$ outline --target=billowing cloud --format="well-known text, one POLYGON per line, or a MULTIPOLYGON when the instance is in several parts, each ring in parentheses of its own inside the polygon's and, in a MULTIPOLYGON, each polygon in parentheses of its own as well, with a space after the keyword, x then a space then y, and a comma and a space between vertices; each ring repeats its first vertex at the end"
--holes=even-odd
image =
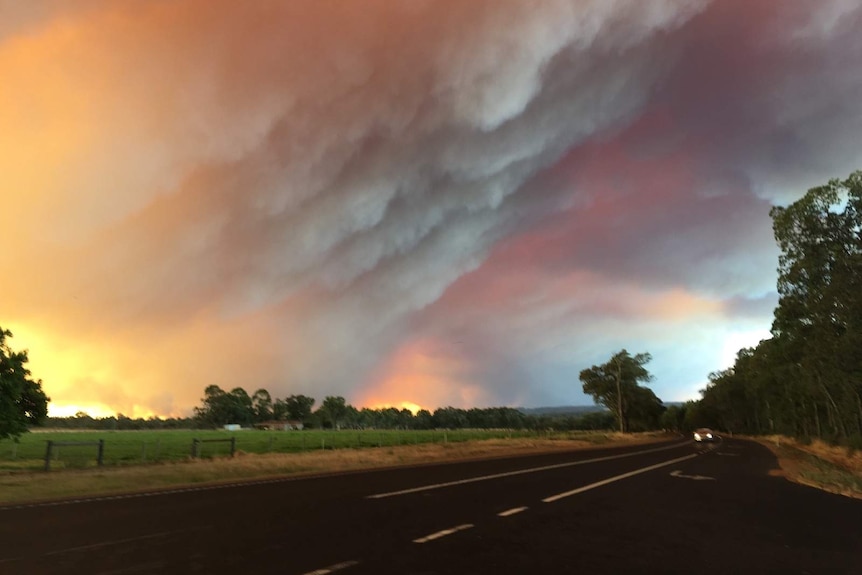
POLYGON ((0 168, 5 186, 0 224, 3 236, 0 324, 15 330, 57 408, 94 405, 131 414, 188 413, 206 385, 266 387, 274 394, 342 395, 358 405, 461 405, 582 403, 576 373, 619 349, 651 352, 658 396, 670 400, 692 398, 710 371, 726 366, 729 348, 756 343, 769 329, 777 263, 768 208, 862 164, 855 138, 862 127, 862 78, 855 63, 862 57, 862 10, 855 1, 799 2, 788 8, 761 1, 636 0, 261 2, 90 2, 7 3, 0 28, 0 73, 7 88, 0 93, 0 168))

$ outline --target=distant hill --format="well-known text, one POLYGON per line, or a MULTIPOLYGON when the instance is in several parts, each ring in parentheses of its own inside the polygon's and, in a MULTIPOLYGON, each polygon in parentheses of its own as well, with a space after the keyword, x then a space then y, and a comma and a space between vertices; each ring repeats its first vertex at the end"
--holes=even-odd
POLYGON ((547 407, 525 408, 516 408, 526 415, 582 415, 587 413, 604 412, 609 411, 601 405, 588 405, 586 406, 561 406, 547 407))
MULTIPOLYGON (((579 406, 556 406, 529 408, 515 408, 526 415, 582 415, 587 413, 604 412, 609 411, 601 405, 583 405, 579 406)), ((677 406, 682 406, 686 402, 663 402, 664 407, 677 406)))

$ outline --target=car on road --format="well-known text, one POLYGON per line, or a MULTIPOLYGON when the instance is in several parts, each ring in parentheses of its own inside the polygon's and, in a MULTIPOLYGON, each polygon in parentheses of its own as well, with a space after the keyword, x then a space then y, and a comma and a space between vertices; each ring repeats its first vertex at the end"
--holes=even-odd
POLYGON ((695 442, 711 442, 716 440, 716 435, 710 429, 706 428, 700 428, 695 431, 693 435, 695 442))

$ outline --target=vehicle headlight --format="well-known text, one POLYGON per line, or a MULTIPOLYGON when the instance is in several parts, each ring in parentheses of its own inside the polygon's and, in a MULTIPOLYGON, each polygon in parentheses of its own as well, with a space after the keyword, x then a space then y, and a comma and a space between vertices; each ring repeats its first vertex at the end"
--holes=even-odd
POLYGON ((696 440, 700 440, 701 438, 700 434, 696 433, 694 435, 694 439, 696 440))
POLYGON ((714 436, 710 433, 705 436, 709 439, 712 439, 713 437, 714 436))

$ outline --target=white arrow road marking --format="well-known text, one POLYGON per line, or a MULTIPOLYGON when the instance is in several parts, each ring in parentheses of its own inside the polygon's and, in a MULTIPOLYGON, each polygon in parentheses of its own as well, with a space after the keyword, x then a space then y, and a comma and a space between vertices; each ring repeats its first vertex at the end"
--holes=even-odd
POLYGON ((683 474, 679 469, 674 471, 669 474, 674 477, 690 479, 695 480, 715 480, 715 478, 707 476, 697 475, 687 475, 683 474))
POLYGON ((578 488, 551 496, 543 499, 542 502, 549 503, 574 495, 630 477, 692 458, 699 457, 697 453, 663 462, 609 478, 578 488))

